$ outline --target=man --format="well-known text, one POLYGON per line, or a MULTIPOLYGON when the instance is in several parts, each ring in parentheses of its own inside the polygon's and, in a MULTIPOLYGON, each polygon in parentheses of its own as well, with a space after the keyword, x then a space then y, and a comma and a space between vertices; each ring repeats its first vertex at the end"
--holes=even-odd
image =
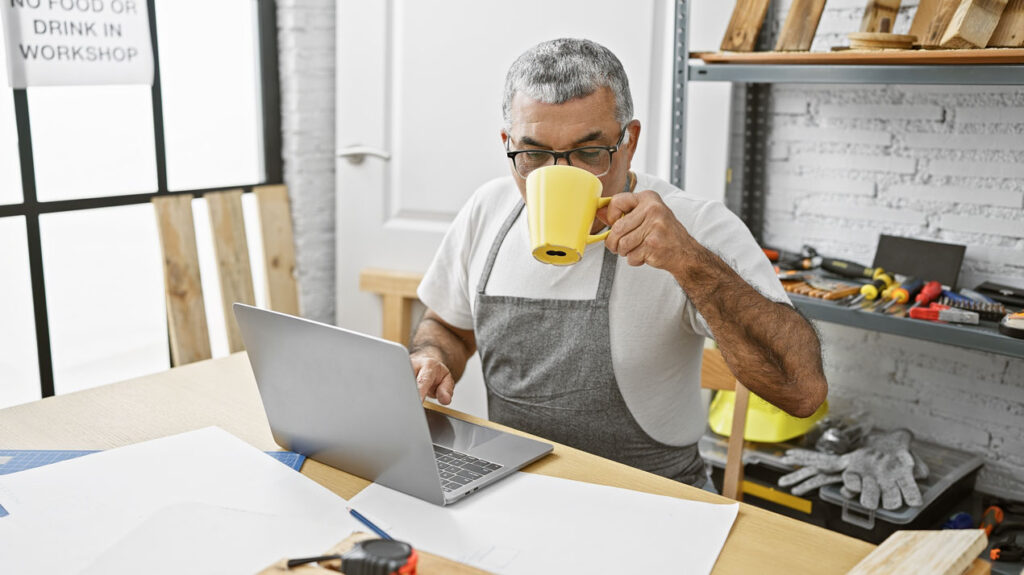
POLYGON ((734 374, 755 393, 795 416, 810 416, 827 397, 819 343, 813 328, 793 309, 767 261, 744 225, 720 203, 700 200, 655 177, 629 171, 640 134, 625 73, 618 59, 607 49, 590 41, 562 39, 539 44, 519 57, 508 72, 503 103, 505 126, 500 134, 510 160, 511 176, 489 182, 477 191, 455 219, 417 293, 428 309, 414 336, 410 354, 421 395, 448 404, 469 357, 480 350, 491 420, 696 486, 705 486, 707 476, 695 445, 707 425, 699 394, 700 368, 704 337, 714 337, 734 374), (597 217, 612 228, 605 242, 589 245, 581 262, 565 268, 542 264, 531 257, 524 201, 526 176, 535 166, 574 161, 599 177, 611 202, 597 217))

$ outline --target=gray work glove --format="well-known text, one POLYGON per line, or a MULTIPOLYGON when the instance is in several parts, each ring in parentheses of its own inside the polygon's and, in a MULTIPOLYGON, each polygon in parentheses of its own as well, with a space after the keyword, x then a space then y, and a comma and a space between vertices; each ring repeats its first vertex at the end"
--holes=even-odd
POLYGON ((787 450, 785 456, 780 460, 785 464, 802 466, 802 468, 783 476, 778 479, 778 486, 785 487, 796 485, 791 490, 794 495, 801 495, 814 490, 824 485, 842 482, 844 478, 840 474, 848 465, 852 454, 834 455, 812 450, 795 448, 787 450))
POLYGON ((859 493, 859 501, 865 508, 876 510, 881 499, 883 509, 890 510, 899 508, 903 502, 912 507, 922 506, 923 502, 916 480, 926 478, 929 471, 926 464, 910 452, 909 448, 912 435, 908 430, 897 430, 887 433, 868 435, 865 446, 849 454, 849 461, 842 475, 843 487, 840 491, 845 498, 852 499, 859 493))

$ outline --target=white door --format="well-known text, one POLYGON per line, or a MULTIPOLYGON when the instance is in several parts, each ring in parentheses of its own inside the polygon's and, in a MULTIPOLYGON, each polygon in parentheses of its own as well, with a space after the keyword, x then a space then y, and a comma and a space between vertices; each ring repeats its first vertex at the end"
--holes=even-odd
MULTIPOLYGON (((673 4, 668 0, 619 1, 615 0, 517 0, 511 3, 488 0, 340 0, 337 5, 337 65, 336 144, 339 154, 350 154, 336 159, 337 213, 337 325, 377 335, 381 329, 381 304, 377 296, 358 291, 359 270, 369 267, 425 272, 449 223, 474 190, 489 179, 509 173, 499 135, 502 123, 500 108, 505 72, 517 56, 534 44, 557 37, 585 37, 605 45, 620 58, 629 77, 636 115, 643 125, 642 141, 633 168, 667 177, 671 77, 673 4), (350 155, 361 150, 366 156, 350 155)), ((473 359, 456 391, 453 407, 485 417, 485 397, 478 359, 473 359)))

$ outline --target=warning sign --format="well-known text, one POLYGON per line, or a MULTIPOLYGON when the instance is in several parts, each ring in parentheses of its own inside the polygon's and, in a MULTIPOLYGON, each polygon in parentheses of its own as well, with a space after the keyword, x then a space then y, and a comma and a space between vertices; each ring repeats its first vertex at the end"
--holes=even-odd
POLYGON ((0 9, 3 19, 9 82, 14 89, 36 86, 142 84, 151 85, 153 80, 153 60, 146 0, 1 0, 0 9))

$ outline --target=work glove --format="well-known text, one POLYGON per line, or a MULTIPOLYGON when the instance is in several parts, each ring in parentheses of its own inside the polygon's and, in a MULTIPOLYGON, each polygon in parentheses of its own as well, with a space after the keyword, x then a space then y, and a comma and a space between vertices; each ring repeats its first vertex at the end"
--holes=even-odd
POLYGON ((859 503, 867 509, 878 510, 880 497, 883 508, 887 510, 898 509, 904 502, 911 507, 921 507, 923 501, 916 479, 926 478, 929 472, 927 465, 909 451, 912 434, 906 429, 882 434, 868 435, 865 446, 849 454, 849 460, 842 474, 843 487, 840 491, 845 498, 854 499, 859 492, 859 503))
POLYGON ((801 495, 814 490, 824 485, 843 482, 843 477, 840 473, 849 465, 849 460, 852 454, 836 455, 812 450, 796 448, 787 450, 781 461, 786 464, 802 466, 801 468, 779 478, 778 485, 784 487, 795 485, 791 490, 794 495, 801 495))

